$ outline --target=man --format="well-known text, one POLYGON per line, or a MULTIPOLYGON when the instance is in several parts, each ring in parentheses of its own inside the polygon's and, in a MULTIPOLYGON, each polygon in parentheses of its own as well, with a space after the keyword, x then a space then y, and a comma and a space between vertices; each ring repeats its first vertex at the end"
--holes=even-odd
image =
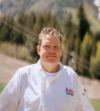
POLYGON ((66 66, 62 65, 61 61, 60 63, 59 61, 62 54, 62 48, 61 46, 62 36, 59 31, 53 28, 44 28, 41 32, 39 36, 39 40, 37 48, 37 51, 40 56, 40 60, 35 64, 21 68, 18 70, 12 79, 2 93, 0 99, 0 111, 94 111, 94 110, 91 105, 86 93, 83 88, 79 80, 78 79, 77 74, 70 68, 66 66))

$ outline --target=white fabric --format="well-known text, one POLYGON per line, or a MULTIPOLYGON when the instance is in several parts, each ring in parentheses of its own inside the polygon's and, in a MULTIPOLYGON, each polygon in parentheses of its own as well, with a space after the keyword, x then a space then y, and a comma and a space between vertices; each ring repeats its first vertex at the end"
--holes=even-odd
POLYGON ((57 75, 57 71, 56 73, 50 73, 43 70, 41 70, 41 74, 42 73, 47 76, 52 76, 53 77, 57 75))
POLYGON ((94 110, 91 105, 86 93, 83 88, 79 80, 78 79, 77 74, 70 68, 59 63, 61 68, 54 77, 50 76, 47 76, 43 74, 42 69, 39 63, 39 62, 36 64, 32 65, 21 68, 18 70, 12 79, 6 87, 2 93, 0 97, 0 111, 94 111, 94 110))
MULTIPOLYGON (((41 74, 48 76, 52 76, 52 77, 56 76, 58 72, 52 73, 47 72, 42 69, 40 65, 41 70, 41 74)), ((61 66, 60 69, 58 70, 61 70, 61 66)), ((58 63, 60 64, 60 62, 58 63)), ((39 62, 40 62, 40 61, 39 60, 39 62)), ((61 65, 59 65, 59 66, 60 66, 61 65)))

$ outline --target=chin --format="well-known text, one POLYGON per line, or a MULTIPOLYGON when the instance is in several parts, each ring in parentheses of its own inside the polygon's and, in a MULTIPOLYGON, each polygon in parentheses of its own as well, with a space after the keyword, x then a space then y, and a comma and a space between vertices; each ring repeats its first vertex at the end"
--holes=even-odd
POLYGON ((54 60, 48 60, 48 62, 47 60, 48 64, 58 64, 58 62, 54 60))

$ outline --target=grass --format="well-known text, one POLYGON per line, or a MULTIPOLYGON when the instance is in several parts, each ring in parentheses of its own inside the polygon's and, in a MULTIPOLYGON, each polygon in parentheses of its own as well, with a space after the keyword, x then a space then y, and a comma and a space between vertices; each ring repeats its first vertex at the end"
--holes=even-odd
POLYGON ((1 93, 5 87, 7 85, 0 83, 0 95, 1 93))
POLYGON ((95 111, 100 111, 100 100, 90 100, 93 107, 95 111))
MULTIPOLYGON (((100 100, 90 100, 91 103, 95 111, 100 111, 100 100)), ((1 93, 5 87, 7 85, 0 83, 0 95, 1 93)))

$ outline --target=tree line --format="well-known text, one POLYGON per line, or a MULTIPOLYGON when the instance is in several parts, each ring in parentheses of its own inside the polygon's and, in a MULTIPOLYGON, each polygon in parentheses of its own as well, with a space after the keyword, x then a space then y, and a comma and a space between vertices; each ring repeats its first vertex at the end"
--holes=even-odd
POLYGON ((9 21, 9 23, 10 24, 6 25, 4 23, 0 22, 0 42, 5 42, 5 41, 17 44, 17 45, 22 44, 23 46, 26 42, 27 40, 27 47, 29 48, 30 52, 31 55, 38 60, 39 58, 36 48, 37 44, 37 42, 30 39, 38 39, 38 35, 44 26, 45 27, 52 27, 56 28, 61 31, 61 32, 63 36, 62 46, 63 48, 63 55, 61 59, 61 60, 63 63, 63 64, 72 66, 80 75, 87 76, 91 78, 95 78, 100 80, 100 37, 100 32, 93 33, 90 29, 90 25, 85 12, 82 4, 80 4, 77 9, 77 13, 76 15, 78 19, 78 23, 77 25, 72 21, 73 17, 70 11, 69 13, 68 13, 64 22, 62 26, 61 26, 59 21, 56 15, 49 13, 51 12, 35 13, 33 12, 29 14, 27 14, 23 11, 22 10, 16 18, 16 19, 9 15, 4 15, 2 18, 2 20, 9 21), (35 33, 33 34, 37 36, 26 36, 22 33, 24 33, 24 30, 28 30, 35 33), (8 26, 9 25, 13 27, 14 26, 18 26, 21 33, 8 26))

